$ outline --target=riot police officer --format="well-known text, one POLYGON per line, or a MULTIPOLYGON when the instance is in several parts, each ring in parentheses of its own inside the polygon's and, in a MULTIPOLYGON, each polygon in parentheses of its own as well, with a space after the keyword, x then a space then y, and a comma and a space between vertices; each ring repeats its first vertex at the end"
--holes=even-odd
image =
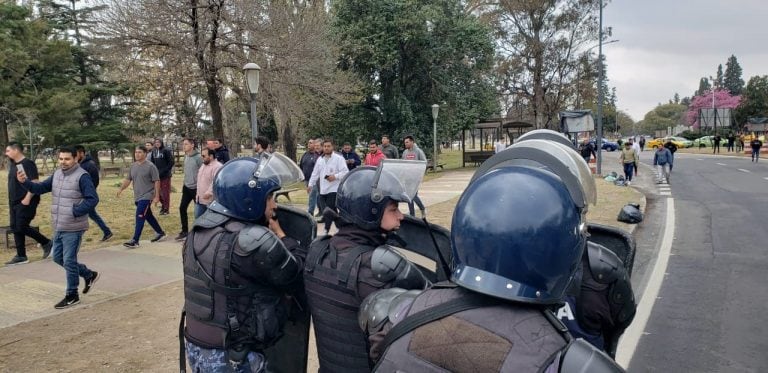
MULTIPOLYGON (((631 323, 637 310, 629 275, 634 253, 634 242, 628 234, 614 228, 588 225, 589 243, 566 297, 566 303, 558 310, 557 315, 566 325, 573 336, 587 340, 595 346, 614 356, 619 337, 631 323), (624 254, 622 258, 618 257, 617 252, 624 254)), ((580 178, 586 191, 595 191, 594 179, 585 175, 589 172, 588 165, 579 162, 569 140, 563 135, 552 130, 540 129, 526 133, 519 138, 516 147, 534 148, 538 147, 554 153, 553 144, 542 144, 542 140, 561 145, 574 161, 570 167, 573 172, 585 174, 580 178)), ((505 161, 510 155, 502 155, 480 167, 475 177, 505 161)), ((589 202, 596 203, 596 194, 591 192, 593 196, 589 202)))
MULTIPOLYGON (((255 158, 239 158, 227 163, 216 175, 213 185, 214 199, 207 211, 196 220, 183 248, 183 260, 186 325, 183 331, 186 356, 194 372, 264 372, 267 364, 263 351, 280 339, 287 312, 289 294, 300 287, 304 255, 297 240, 287 236, 276 215, 277 206, 272 194, 281 188, 303 180, 302 172, 291 160, 278 153, 255 158)), ((184 371, 184 356, 181 356, 182 371, 184 371)))
POLYGON ((381 161, 378 167, 359 167, 349 172, 340 183, 337 199, 338 214, 336 221, 339 231, 333 236, 320 237, 311 244, 307 258, 304 274, 306 293, 309 301, 317 344, 320 372, 369 372, 372 366, 369 360, 366 337, 357 325, 357 317, 360 304, 366 296, 380 289, 395 287, 410 289, 423 289, 429 284, 424 274, 394 248, 386 244, 389 234, 397 230, 404 216, 398 209, 398 202, 410 202, 417 192, 426 168, 425 161, 388 160, 381 161))
POLYGON ((584 178, 571 154, 552 142, 539 140, 542 144, 511 147, 495 156, 505 154, 503 159, 487 169, 480 170, 460 198, 454 212, 451 235, 452 261, 451 281, 437 284, 427 291, 408 291, 401 289, 386 289, 373 294, 364 301, 359 320, 371 343, 371 357, 377 360, 375 372, 394 372, 404 368, 426 372, 451 372, 584 371, 622 371, 609 357, 582 339, 573 339, 551 310, 561 305, 587 245, 586 210, 594 191, 586 190, 584 178))

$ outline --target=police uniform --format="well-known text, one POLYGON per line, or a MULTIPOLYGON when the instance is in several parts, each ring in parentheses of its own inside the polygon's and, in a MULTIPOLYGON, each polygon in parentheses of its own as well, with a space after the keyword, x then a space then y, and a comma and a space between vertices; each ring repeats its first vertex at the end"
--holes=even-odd
POLYGON ((570 169, 583 161, 574 150, 546 141, 543 149, 536 149, 537 143, 514 146, 497 155, 509 152, 498 165, 479 170, 457 203, 451 226, 452 272, 450 281, 421 292, 387 289, 373 294, 364 301, 359 320, 371 343, 371 357, 377 360, 374 372, 418 371, 429 372, 509 372, 530 371, 569 372, 573 371, 614 372, 622 370, 608 356, 585 341, 573 338, 551 310, 561 305, 587 244, 587 235, 584 217, 590 194, 582 185, 581 174, 570 169))
MULTIPOLYGON (((186 325, 182 322, 187 358, 194 372, 263 372, 266 368, 267 362, 263 351, 276 343, 281 336, 291 302, 291 294, 301 289, 301 272, 305 255, 297 241, 287 236, 279 237, 267 227, 269 217, 265 216, 267 199, 293 176, 297 182, 301 180, 301 171, 280 153, 258 158, 239 158, 228 163, 218 172, 213 185, 215 199, 206 213, 197 219, 184 245, 183 254, 184 288, 186 325)), ((184 356, 180 362, 184 371, 184 356)))
POLYGON ((306 292, 310 306, 316 338, 320 372, 369 372, 372 366, 368 356, 368 345, 365 336, 358 326, 357 317, 360 305, 364 298, 375 291, 395 286, 406 288, 424 289, 428 281, 421 272, 395 249, 385 244, 389 232, 385 232, 380 228, 382 216, 387 205, 392 202, 407 202, 413 197, 424 174, 425 161, 384 160, 378 168, 360 167, 349 172, 341 182, 337 199, 339 214, 338 222, 339 230, 333 237, 323 236, 314 241, 310 247, 305 267, 304 278, 306 292), (395 175, 383 171, 393 162, 410 167, 417 180, 405 189, 395 175))

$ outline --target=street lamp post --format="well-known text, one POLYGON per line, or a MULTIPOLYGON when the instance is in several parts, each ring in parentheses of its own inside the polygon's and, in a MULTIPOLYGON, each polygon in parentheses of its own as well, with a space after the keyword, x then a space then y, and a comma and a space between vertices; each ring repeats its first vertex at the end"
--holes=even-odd
POLYGON ((433 171, 436 171, 438 162, 437 159, 438 152, 437 143, 437 129, 436 122, 438 115, 440 106, 438 104, 434 104, 430 107, 432 108, 433 126, 433 171))
POLYGON ((259 87, 260 66, 254 63, 248 63, 244 65, 243 69, 246 80, 246 84, 250 97, 250 115, 251 129, 251 141, 253 142, 258 135, 256 108, 256 98, 259 87))
POLYGON ((602 125, 603 93, 602 85, 603 83, 603 58, 602 54, 603 36, 603 1, 600 0, 599 5, 600 9, 599 18, 599 43, 598 68, 599 72, 598 79, 598 109, 596 145, 597 150, 596 173, 601 176, 602 154, 602 125))

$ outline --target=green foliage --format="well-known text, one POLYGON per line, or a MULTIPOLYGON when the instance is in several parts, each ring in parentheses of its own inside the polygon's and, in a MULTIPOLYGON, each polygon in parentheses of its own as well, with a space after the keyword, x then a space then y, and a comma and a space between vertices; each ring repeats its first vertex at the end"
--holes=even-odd
POLYGON ((341 137, 351 141, 355 130, 366 138, 375 138, 386 133, 396 139, 408 134, 414 135, 427 151, 432 131, 431 105, 437 102, 441 106, 438 122, 439 137, 447 138, 470 126, 478 119, 499 112, 494 89, 489 76, 493 64, 494 48, 489 29, 480 24, 476 18, 465 14, 458 0, 341 0, 334 3, 335 20, 333 26, 338 36, 341 53, 340 67, 355 72, 364 82, 365 100, 352 107, 340 107, 334 125, 334 132, 341 130, 341 137), (347 120, 351 120, 347 128, 337 126, 347 120))
POLYGON ((659 105, 651 111, 646 114, 640 125, 641 131, 645 133, 652 133, 657 130, 664 130, 668 127, 673 127, 681 123, 687 109, 686 105, 670 103, 669 104, 659 105))
POLYGON ((734 115, 737 124, 740 126, 744 125, 749 117, 768 117, 768 75, 751 77, 742 93, 742 101, 735 111, 734 115))
POLYGON ((723 83, 723 87, 731 92, 732 95, 740 95, 744 87, 744 81, 742 78, 742 69, 739 64, 735 55, 731 55, 727 60, 725 74, 723 83))
POLYGON ((711 89, 711 86, 708 79, 706 77, 702 77, 700 80, 699 84, 699 88, 695 91, 693 96, 698 96, 711 89))

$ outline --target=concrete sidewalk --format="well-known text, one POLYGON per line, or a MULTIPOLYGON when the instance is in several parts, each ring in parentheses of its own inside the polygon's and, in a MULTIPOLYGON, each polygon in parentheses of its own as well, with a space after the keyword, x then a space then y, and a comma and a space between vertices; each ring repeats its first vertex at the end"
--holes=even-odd
MULTIPOLYGON (((101 277, 88 294, 80 294, 81 304, 70 309, 107 301, 142 290, 182 279, 181 254, 181 243, 166 237, 163 241, 151 243, 147 240, 141 242, 141 246, 136 249, 126 249, 121 244, 81 253, 78 259, 90 268, 101 273, 101 277)), ((63 298, 65 291, 65 271, 49 259, 28 264, 0 268, 0 329, 20 323, 67 311, 54 309, 53 305, 63 298)), ((475 169, 463 169, 443 172, 440 177, 424 182, 420 189, 419 194, 426 207, 452 199, 460 195, 465 188, 475 169)), ((81 278, 80 288, 82 292, 83 283, 81 278)))

